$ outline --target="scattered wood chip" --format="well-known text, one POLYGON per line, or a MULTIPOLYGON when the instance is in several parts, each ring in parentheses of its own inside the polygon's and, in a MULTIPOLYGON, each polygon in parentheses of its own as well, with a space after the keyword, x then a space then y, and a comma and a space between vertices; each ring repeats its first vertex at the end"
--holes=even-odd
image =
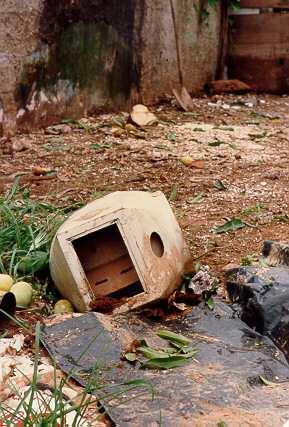
POLYGON ((131 120, 137 125, 141 127, 143 126, 147 126, 155 124, 158 120, 156 116, 152 113, 151 113, 147 107, 141 104, 138 104, 133 107, 131 114, 131 120))

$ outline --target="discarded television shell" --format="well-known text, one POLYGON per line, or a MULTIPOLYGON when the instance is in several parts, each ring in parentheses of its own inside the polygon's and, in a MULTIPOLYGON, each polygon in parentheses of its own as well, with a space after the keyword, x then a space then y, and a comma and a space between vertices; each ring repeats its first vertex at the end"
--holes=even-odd
POLYGON ((72 214, 60 228, 53 241, 50 256, 50 266, 52 278, 61 294, 72 302, 76 309, 82 312, 92 309, 95 301, 102 297, 110 296, 125 302, 118 311, 126 311, 166 297, 180 284, 184 265, 189 256, 180 228, 169 204, 162 192, 149 193, 138 191, 112 193, 89 204, 72 214))

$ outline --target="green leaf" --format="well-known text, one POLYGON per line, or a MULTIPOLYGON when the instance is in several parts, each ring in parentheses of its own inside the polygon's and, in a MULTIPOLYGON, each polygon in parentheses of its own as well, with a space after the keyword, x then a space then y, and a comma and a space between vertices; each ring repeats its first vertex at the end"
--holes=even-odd
POLYGON ((49 257, 47 252, 41 251, 33 251, 28 255, 22 258, 19 262, 17 266, 18 271, 24 274, 32 274, 39 271, 44 269, 48 265, 48 261, 49 257))
POLYGON ((210 298, 209 298, 205 300, 205 304, 207 305, 210 310, 213 310, 215 306, 215 303, 213 299, 212 298, 211 296, 210 298))
POLYGON ((173 343, 184 345, 182 346, 187 345, 191 343, 191 340, 188 338, 180 334, 175 333, 171 331, 165 330, 159 330, 157 333, 157 335, 161 338, 173 343))
POLYGON ((243 210, 242 213, 243 215, 247 215, 248 216, 253 215, 260 216, 264 211, 265 210, 263 205, 259 203, 258 203, 255 205, 250 207, 243 210))
POLYGON ((259 375, 259 377, 261 381, 261 383, 262 381, 264 385, 274 387, 278 386, 278 383, 275 383, 270 381, 263 377, 264 376, 259 375))
POLYGON ((112 144, 104 144, 92 143, 90 146, 90 148, 94 150, 99 151, 103 150, 105 148, 111 148, 112 146, 112 144))
POLYGON ((203 193, 199 193, 190 200, 188 200, 188 203, 195 204, 201 203, 203 200, 203 193))
POLYGON ((229 147, 235 150, 238 148, 236 144, 232 143, 227 144, 229 145, 229 147))
POLYGON ((169 198, 170 201, 175 201, 177 196, 177 185, 175 184, 173 184, 169 198))
POLYGON ((225 142, 217 139, 216 140, 208 143, 209 146, 213 147, 217 147, 223 144, 225 144, 225 142))
POLYGON ((67 118, 66 118, 62 120, 62 123, 65 124, 77 124, 77 121, 73 119, 67 118))
POLYGON ((172 356, 166 359, 162 358, 151 359, 142 365, 143 368, 151 368, 166 369, 170 369, 183 366, 188 362, 188 358, 183 355, 180 355, 176 356, 172 356))
POLYGON ((138 347, 136 351, 142 353, 145 357, 149 359, 164 358, 168 358, 169 356, 168 354, 162 351, 159 351, 154 349, 150 347, 138 347))
POLYGON ((223 233, 236 231, 236 230, 244 228, 247 224, 245 223, 239 218, 238 218, 235 217, 230 220, 226 222, 222 225, 213 227, 212 232, 215 234, 219 234, 223 233))
POLYGON ((267 136, 267 132, 265 131, 260 134, 253 134, 249 133, 248 135, 251 139, 255 140, 253 139, 261 139, 266 137, 267 136))
POLYGON ((176 141, 177 136, 174 132, 170 132, 167 136, 167 139, 174 142, 176 141))
POLYGON ((220 191, 226 191, 227 189, 227 188, 222 181, 218 180, 214 183, 213 187, 214 185, 214 189, 215 188, 220 191))
POLYGON ((152 397, 152 399, 154 399, 155 393, 154 385, 151 382, 147 380, 141 379, 135 379, 123 383, 123 385, 131 387, 129 386, 132 386, 137 388, 139 387, 143 387, 147 388, 151 391, 152 397))

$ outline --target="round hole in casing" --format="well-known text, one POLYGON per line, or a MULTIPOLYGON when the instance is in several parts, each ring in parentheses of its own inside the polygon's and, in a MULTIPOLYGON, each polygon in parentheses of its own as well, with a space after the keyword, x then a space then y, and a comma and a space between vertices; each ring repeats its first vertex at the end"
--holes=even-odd
POLYGON ((164 245, 162 240, 159 234, 155 232, 153 232, 150 237, 150 242, 153 253, 159 258, 163 256, 164 252, 164 245))

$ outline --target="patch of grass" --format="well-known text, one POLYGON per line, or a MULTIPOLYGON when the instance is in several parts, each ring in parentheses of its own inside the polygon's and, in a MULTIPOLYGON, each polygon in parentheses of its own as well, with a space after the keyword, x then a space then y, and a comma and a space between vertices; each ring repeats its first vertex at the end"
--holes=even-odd
POLYGON ((254 215, 255 216, 259 216, 263 213, 265 209, 263 205, 259 203, 256 203, 256 204, 250 207, 246 208, 242 211, 242 214, 246 216, 250 216, 254 215))
POLYGON ((278 222, 283 223, 287 223, 285 224, 289 223, 289 216, 286 214, 279 214, 281 215, 276 215, 274 216, 274 220, 276 220, 278 222))
POLYGON ((22 278, 28 278, 33 279, 48 268, 49 253, 51 242, 57 230, 67 216, 68 213, 76 208, 76 205, 62 208, 56 207, 49 203, 36 201, 31 198, 27 188, 20 188, 16 179, 11 190, 5 195, 0 197, 0 272, 9 274, 16 279, 22 278))
POLYGON ((248 266, 253 265, 257 263, 258 263, 259 259, 257 255, 255 254, 249 254, 242 258, 241 263, 242 266, 248 266))

